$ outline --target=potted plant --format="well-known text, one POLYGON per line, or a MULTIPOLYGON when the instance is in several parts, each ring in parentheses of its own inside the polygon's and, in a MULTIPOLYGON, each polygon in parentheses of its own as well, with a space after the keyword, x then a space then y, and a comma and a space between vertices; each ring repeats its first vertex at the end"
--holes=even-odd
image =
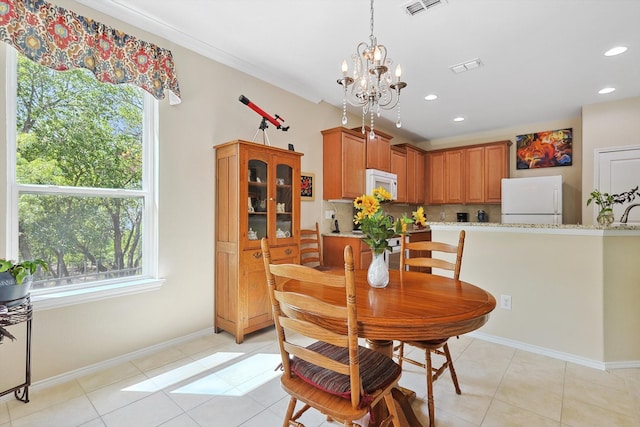
POLYGON ((48 266, 42 259, 28 260, 17 263, 15 263, 10 260, 0 259, 0 305, 4 305, 8 307, 21 304, 29 292, 34 274, 39 266, 48 272, 48 266))
POLYGON ((638 196, 640 196, 639 187, 636 187, 626 192, 615 194, 610 194, 606 192, 603 193, 596 189, 590 193, 590 197, 587 201, 587 207, 592 201, 600 207, 597 217, 597 222, 601 225, 606 226, 612 224, 614 220, 613 204, 622 204, 627 202, 631 202, 638 196))
POLYGON ((367 279, 369 284, 373 287, 385 287, 388 283, 389 277, 387 267, 383 257, 384 250, 391 250, 387 240, 396 235, 402 235, 406 233, 407 225, 414 222, 411 218, 406 218, 404 214, 402 218, 395 221, 383 211, 382 204, 392 201, 392 195, 382 187, 373 190, 372 195, 363 195, 355 199, 353 203, 356 210, 353 222, 359 225, 365 236, 363 240, 372 250, 373 258, 368 270, 367 279))

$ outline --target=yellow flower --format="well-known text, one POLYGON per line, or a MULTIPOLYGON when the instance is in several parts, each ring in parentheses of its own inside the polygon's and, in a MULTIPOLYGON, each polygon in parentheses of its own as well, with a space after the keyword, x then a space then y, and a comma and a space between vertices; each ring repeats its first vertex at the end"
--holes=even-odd
POLYGON ((424 209, 421 205, 417 210, 412 212, 412 216, 415 221, 415 223, 420 225, 422 226, 426 226, 426 217, 424 213, 424 209))
POLYGON ((392 198, 392 196, 386 189, 382 187, 377 187, 379 188, 374 189, 372 193, 374 198, 375 198, 380 201, 390 201, 392 198))
POLYGON ((402 218, 392 222, 391 217, 385 214, 381 204, 391 200, 391 194, 381 187, 374 190, 371 195, 363 195, 355 199, 353 204, 357 211, 354 216, 353 222, 360 225, 365 236, 364 242, 371 247, 375 254, 380 254, 389 248, 387 239, 395 235, 406 233, 408 223, 414 222, 403 214, 402 218))

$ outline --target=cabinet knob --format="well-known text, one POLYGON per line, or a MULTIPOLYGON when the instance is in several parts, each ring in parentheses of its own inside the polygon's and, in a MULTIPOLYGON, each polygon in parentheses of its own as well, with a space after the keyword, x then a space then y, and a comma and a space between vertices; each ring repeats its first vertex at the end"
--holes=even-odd
POLYGON ((253 253, 253 257, 256 259, 258 259, 262 257, 262 253, 260 251, 253 253))
POLYGON ((285 251, 286 256, 287 255, 290 255, 292 252, 293 251, 289 248, 288 247, 285 251))

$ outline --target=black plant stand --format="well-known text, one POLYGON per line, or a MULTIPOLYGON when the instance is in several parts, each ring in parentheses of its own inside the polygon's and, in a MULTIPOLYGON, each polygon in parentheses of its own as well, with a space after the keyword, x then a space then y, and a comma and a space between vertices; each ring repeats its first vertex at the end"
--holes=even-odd
POLYGON ((29 402, 29 387, 31 383, 30 353, 31 347, 32 307, 29 296, 20 304, 10 307, 6 315, 0 315, 0 327, 5 327, 21 323, 26 322, 26 343, 25 382, 21 384, 1 392, 0 397, 12 392, 17 399, 26 403, 29 402))

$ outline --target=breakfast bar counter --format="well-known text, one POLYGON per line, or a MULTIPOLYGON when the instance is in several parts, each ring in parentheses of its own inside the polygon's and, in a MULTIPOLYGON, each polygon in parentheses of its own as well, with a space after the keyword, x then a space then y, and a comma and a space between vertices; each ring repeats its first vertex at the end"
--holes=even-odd
POLYGON ((640 362, 640 341, 631 339, 640 329, 640 261, 640 225, 602 227, 583 225, 533 225, 478 223, 429 223, 433 240, 455 243, 460 229, 466 230, 465 249, 460 278, 483 288, 495 296, 498 304, 491 321, 477 334, 486 339, 600 369, 637 366, 640 362))

